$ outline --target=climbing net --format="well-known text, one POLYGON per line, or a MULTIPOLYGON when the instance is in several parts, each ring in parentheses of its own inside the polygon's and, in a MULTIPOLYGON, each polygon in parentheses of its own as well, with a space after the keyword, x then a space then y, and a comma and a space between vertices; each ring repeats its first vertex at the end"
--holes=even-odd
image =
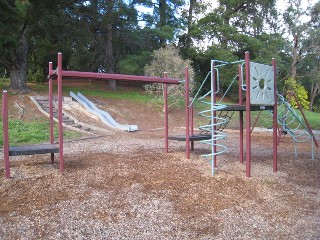
POLYGON ((285 98, 281 94, 277 94, 278 98, 278 114, 277 121, 279 126, 281 126, 281 134, 287 134, 291 136, 294 142, 295 150, 295 155, 297 158, 297 143, 305 142, 311 140, 312 146, 312 159, 314 159, 314 140, 312 130, 308 128, 307 124, 297 112, 285 98))

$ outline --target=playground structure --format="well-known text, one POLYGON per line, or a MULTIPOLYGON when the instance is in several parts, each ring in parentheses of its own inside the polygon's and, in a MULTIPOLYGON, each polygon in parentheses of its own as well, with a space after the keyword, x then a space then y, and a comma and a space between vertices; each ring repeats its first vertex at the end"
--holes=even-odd
MULTIPOLYGON (((259 111, 268 110, 272 112, 273 126, 273 171, 277 172, 277 150, 279 139, 276 132, 280 132, 277 124, 288 130, 289 117, 283 116, 291 116, 283 113, 280 119, 277 111, 278 99, 279 95, 276 90, 276 63, 274 59, 272 61, 272 66, 250 62, 250 57, 247 51, 244 60, 233 62, 228 62, 216 60, 211 60, 211 70, 204 81, 192 101, 189 95, 189 76, 187 66, 185 69, 185 101, 186 131, 184 136, 169 136, 168 107, 168 84, 179 84, 184 82, 178 79, 169 78, 165 72, 163 78, 157 77, 140 76, 117 74, 71 71, 62 70, 62 54, 58 52, 58 60, 57 69, 53 70, 51 61, 49 64, 49 97, 50 119, 50 143, 17 147, 9 147, 8 124, 7 92, 3 91, 3 103, 2 107, 3 115, 4 149, 5 174, 6 178, 10 178, 10 167, 9 156, 38 154, 51 153, 51 162, 54 163, 54 153, 59 153, 59 168, 60 172, 64 172, 63 137, 63 130, 62 121, 63 117, 62 108, 62 78, 83 78, 109 80, 119 80, 147 82, 164 84, 164 129, 165 151, 167 154, 169 147, 169 140, 185 141, 186 145, 186 157, 190 159, 190 151, 194 149, 194 142, 197 141, 211 146, 211 153, 202 156, 210 159, 213 176, 217 162, 216 156, 223 153, 227 150, 225 146, 217 142, 227 136, 222 130, 228 123, 228 118, 232 117, 227 112, 239 111, 240 135, 240 162, 244 163, 244 111, 246 114, 246 176, 251 177, 251 133, 254 127, 251 126, 251 111, 259 111), (220 68, 234 64, 238 64, 238 74, 232 81, 231 86, 238 78, 239 102, 237 105, 229 105, 221 104, 223 97, 217 103, 217 94, 219 90, 220 80, 220 68), (197 98, 210 108, 199 113, 199 114, 207 119, 209 123, 199 128, 209 133, 206 135, 198 135, 194 134, 193 112, 193 103, 197 98), (53 127, 53 79, 57 79, 58 91, 58 144, 54 144, 53 127), (202 88, 208 79, 210 80, 211 89, 205 94, 199 97, 202 88), (222 115, 217 115, 219 111, 224 111, 228 114, 222 115), (244 92, 247 102, 243 102, 244 92)), ((308 131, 313 142, 318 146, 310 127, 308 131)), ((286 112, 292 112, 292 110, 286 110, 286 112)), ((228 93, 229 87, 224 96, 228 93)))
MULTIPOLYGON (((297 157, 296 143, 312 139, 312 159, 314 159, 314 144, 319 147, 311 128, 296 97, 294 96, 302 116, 303 120, 301 118, 285 99, 282 95, 278 94, 276 88, 276 61, 272 58, 272 66, 251 62, 249 52, 246 52, 244 60, 232 62, 228 62, 217 60, 211 60, 211 70, 202 83, 194 97, 190 100, 189 96, 188 73, 186 72, 185 94, 186 118, 186 132, 185 136, 180 135, 171 137, 166 133, 166 152, 168 152, 168 139, 182 141, 186 141, 186 157, 190 159, 190 151, 194 149, 194 141, 198 141, 201 143, 211 146, 211 154, 201 155, 210 160, 212 176, 217 165, 217 156, 227 151, 227 147, 217 142, 227 137, 226 133, 222 131, 226 127, 234 112, 239 112, 240 147, 239 151, 240 162, 244 164, 244 153, 246 157, 246 176, 251 177, 251 135, 261 111, 267 111, 271 112, 272 118, 273 144, 273 171, 277 172, 277 150, 280 140, 282 132, 288 132, 294 141, 295 145, 295 153, 297 157), (238 64, 238 73, 233 79, 221 99, 217 102, 217 94, 220 89, 220 82, 221 68, 230 66, 238 64), (209 123, 198 128, 208 133, 207 135, 194 135, 193 124, 193 105, 196 99, 208 106, 208 109, 200 112, 199 115, 207 119, 209 123), (238 85, 239 103, 236 105, 226 105, 221 102, 237 79, 238 85), (210 80, 210 91, 199 97, 203 87, 208 80, 210 80), (258 116, 253 125, 251 119, 251 111, 259 111, 258 116), (246 138, 245 152, 244 149, 244 130, 246 138), (244 127, 244 112, 246 115, 246 122, 244 127), (245 96, 246 102, 242 101, 245 96), (292 125, 297 122, 299 125, 292 125), (278 107, 280 111, 278 114, 278 107)), ((167 97, 166 88, 165 90, 165 103, 167 97)), ((166 121, 166 132, 168 129, 166 121)), ((169 117, 165 116, 166 120, 169 117)))
POLYGON ((49 63, 49 70, 48 74, 49 86, 49 90, 50 134, 50 144, 43 144, 9 147, 8 120, 8 106, 7 91, 3 91, 2 99, 3 103, 2 105, 3 123, 4 154, 5 178, 10 178, 10 165, 9 156, 10 156, 42 154, 51 153, 51 163, 54 163, 54 153, 59 153, 59 168, 60 172, 64 172, 63 135, 63 130, 62 119, 63 121, 62 104, 63 99, 62 94, 62 78, 87 78, 91 79, 114 80, 138 81, 154 83, 175 84, 179 84, 181 81, 177 79, 169 78, 165 74, 164 78, 157 77, 141 76, 118 74, 98 73, 90 72, 68 71, 62 70, 62 53, 58 53, 57 69, 53 71, 52 62, 49 63), (58 144, 54 144, 54 136, 53 132, 54 128, 53 121, 53 79, 57 79, 58 91, 58 144))
MULTIPOLYGON (((185 93, 186 119, 186 135, 184 136, 169 138, 173 140, 186 140, 186 157, 190 159, 190 152, 193 148, 193 145, 190 146, 190 142, 197 141, 211 146, 211 153, 202 156, 209 159, 211 163, 211 167, 212 175, 214 175, 214 170, 217 165, 217 155, 224 153, 228 148, 217 141, 225 138, 226 134, 218 129, 221 125, 225 127, 227 123, 227 119, 216 115, 218 111, 231 111, 229 112, 239 111, 240 131, 240 162, 244 163, 244 117, 243 112, 246 112, 246 176, 250 178, 251 172, 251 111, 269 110, 273 110, 273 171, 277 172, 277 106, 276 83, 276 63, 274 59, 271 66, 250 62, 249 52, 246 52, 244 61, 228 62, 217 60, 211 60, 211 70, 201 85, 198 91, 191 102, 189 96, 188 75, 186 71, 185 93), (238 78, 239 80, 239 105, 224 105, 217 101, 217 94, 219 90, 220 79, 220 68, 224 66, 232 65, 239 64, 238 69, 238 74, 233 80, 231 84, 238 78), (193 109, 193 103, 197 98, 210 108, 200 112, 200 115, 208 119, 209 123, 200 127, 200 129, 208 132, 208 135, 198 136, 193 135, 193 113, 193 109), (205 83, 209 78, 211 89, 200 98, 199 95, 205 83), (243 90, 246 94, 246 99, 250 99, 250 101, 243 102, 243 90), (206 99, 210 96, 210 100, 206 99)), ((163 95, 166 97, 166 93, 163 95)))

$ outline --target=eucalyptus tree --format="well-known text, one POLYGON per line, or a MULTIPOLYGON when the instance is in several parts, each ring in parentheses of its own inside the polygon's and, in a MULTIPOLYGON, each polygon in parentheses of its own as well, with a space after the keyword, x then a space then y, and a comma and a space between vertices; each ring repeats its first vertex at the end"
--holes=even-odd
POLYGON ((307 10, 303 9, 301 0, 295 0, 291 1, 288 1, 288 6, 283 15, 284 22, 285 26, 285 30, 284 31, 289 33, 289 38, 288 38, 291 56, 290 77, 297 80, 297 68, 301 58, 301 53, 303 52, 302 48, 302 44, 303 40, 306 36, 305 34, 308 28, 308 24, 302 21, 303 16, 307 15, 307 10))
MULTIPOLYGON (((290 57, 289 66, 290 71, 287 76, 294 79, 296 83, 308 89, 310 104, 310 108, 312 111, 315 100, 319 94, 319 80, 318 75, 320 74, 319 70, 320 48, 320 17, 319 19, 320 11, 320 0, 314 5, 304 9, 302 0, 294 0, 292 1, 288 1, 288 6, 283 15, 284 21, 284 32, 288 32, 289 36, 287 39, 288 43, 287 52, 290 57), (309 21, 306 20, 306 16, 309 16, 309 21)), ((299 98, 299 92, 297 92, 298 96, 299 98)))
MULTIPOLYGON (((303 82, 306 87, 307 87, 309 94, 309 99, 310 105, 309 107, 311 111, 315 110, 314 106, 315 106, 318 99, 318 104, 320 103, 319 99, 320 93, 320 67, 319 65, 320 61, 319 57, 311 59, 310 65, 307 65, 305 70, 305 74, 303 77, 303 82)), ((318 105, 317 109, 320 110, 318 105)))
POLYGON ((314 110, 314 105, 317 99, 319 100, 320 92, 320 30, 320 0, 313 6, 309 10, 310 21, 306 22, 306 29, 304 35, 305 36, 301 41, 301 47, 299 51, 300 52, 299 63, 297 69, 297 79, 308 89, 309 95, 310 106, 310 110, 314 110))

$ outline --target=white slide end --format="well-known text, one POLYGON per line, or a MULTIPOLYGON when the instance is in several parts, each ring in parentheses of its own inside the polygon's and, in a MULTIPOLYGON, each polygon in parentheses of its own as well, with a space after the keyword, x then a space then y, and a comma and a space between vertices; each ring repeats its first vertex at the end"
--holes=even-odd
POLYGON ((80 104, 86 108, 86 110, 100 118, 102 122, 110 127, 130 132, 137 131, 139 126, 135 125, 124 125, 120 124, 114 120, 110 114, 100 109, 92 102, 79 92, 76 94, 71 91, 70 92, 70 96, 80 103, 80 104))

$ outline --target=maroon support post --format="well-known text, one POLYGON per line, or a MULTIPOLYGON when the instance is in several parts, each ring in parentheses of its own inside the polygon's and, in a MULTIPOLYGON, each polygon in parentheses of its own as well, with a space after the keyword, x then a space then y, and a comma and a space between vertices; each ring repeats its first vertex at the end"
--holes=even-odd
POLYGON ((190 128, 189 126, 190 122, 189 117, 190 119, 189 106, 189 80, 188 67, 186 67, 185 70, 185 103, 186 121, 186 158, 189 159, 190 159, 190 145, 189 141, 190 135, 190 128))
POLYGON ((246 177, 250 177, 251 175, 251 127, 251 121, 250 102, 250 56, 249 52, 245 52, 245 64, 246 84, 246 177))
MULTIPOLYGON (((168 149, 169 145, 168 140, 168 84, 166 83, 164 83, 164 108, 165 124, 165 153, 168 153, 168 149)), ((164 73, 164 78, 167 78, 167 72, 164 73)))
POLYGON ((272 62, 272 64, 274 72, 274 97, 273 116, 273 172, 277 172, 277 149, 278 145, 277 130, 277 98, 276 77, 277 73, 276 68, 276 61, 273 57, 272 62))
POLYGON ((62 117, 62 53, 58 53, 58 67, 57 71, 58 79, 58 112, 59 130, 59 147, 60 165, 59 163, 60 172, 63 172, 64 170, 64 165, 63 146, 63 136, 62 117))
POLYGON ((10 171, 9 152, 9 142, 8 123, 8 106, 7 91, 5 90, 3 91, 2 100, 2 108, 3 126, 3 143, 4 151, 3 149, 4 155, 5 174, 5 178, 9 179, 10 177, 10 171))

